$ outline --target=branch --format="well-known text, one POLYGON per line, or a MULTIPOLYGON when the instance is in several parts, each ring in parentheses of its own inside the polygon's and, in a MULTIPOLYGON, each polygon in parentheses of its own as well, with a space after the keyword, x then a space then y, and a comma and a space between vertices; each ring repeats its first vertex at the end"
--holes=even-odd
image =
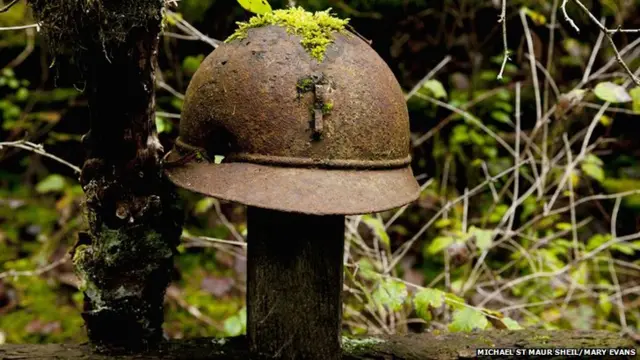
MULTIPOLYGON (((638 86, 640 86, 640 80, 630 69, 626 63, 625 63, 612 38, 612 34, 619 32, 640 32, 640 29, 623 29, 619 28, 614 30, 607 29, 588 9, 580 0, 573 0, 588 16, 606 36, 615 54, 616 59, 630 77, 633 82, 638 86)), ((568 0, 563 0, 562 9, 566 19, 579 33, 579 28, 575 24, 568 16, 566 12, 566 4, 568 0)))
POLYGON ((0 9, 0 13, 2 13, 6 12, 20 0, 12 0, 10 3, 5 6, 1 8, 0 9))
POLYGON ((66 253, 63 257, 47 265, 37 269, 28 271, 21 271, 11 270, 1 273, 0 274, 0 279, 8 278, 12 277, 14 278, 26 276, 38 276, 43 274, 61 265, 66 263, 70 258, 70 254, 66 253))
POLYGON ((498 22, 502 24, 502 33, 503 37, 504 53, 503 60, 499 74, 497 75, 497 79, 500 80, 503 78, 503 74, 508 60, 510 60, 507 39, 506 16, 506 0, 502 0, 502 8, 501 13, 499 17, 498 22))
POLYGON ((45 151, 43 145, 30 142, 23 140, 12 142, 0 142, 0 150, 5 146, 19 148, 36 153, 54 160, 70 168, 75 172, 79 174, 82 170, 80 168, 60 158, 45 151))
POLYGON ((36 31, 40 32, 40 24, 38 23, 34 24, 24 25, 19 26, 5 27, 0 27, 0 31, 4 31, 21 30, 33 28, 36 28, 36 31))

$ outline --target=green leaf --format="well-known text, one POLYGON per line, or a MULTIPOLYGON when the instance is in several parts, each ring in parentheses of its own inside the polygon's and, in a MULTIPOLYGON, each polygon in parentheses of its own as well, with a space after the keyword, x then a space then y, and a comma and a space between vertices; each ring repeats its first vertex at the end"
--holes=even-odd
POLYGON ((599 307, 603 312, 607 317, 610 313, 612 309, 612 304, 610 300, 608 295, 604 293, 600 293, 599 296, 598 303, 599 307))
POLYGON ((194 56, 187 56, 183 61, 182 68, 187 72, 192 74, 196 72, 199 67, 204 59, 204 55, 200 54, 202 55, 194 56))
POLYGON ((632 108, 634 113, 640 114, 640 86, 637 86, 630 90, 629 93, 632 99, 632 108))
POLYGON ((164 118, 160 116, 156 116, 156 120, 155 122, 157 131, 160 135, 160 133, 170 132, 172 129, 173 125, 169 120, 164 118))
POLYGON ((437 289, 425 288, 416 293, 413 300, 414 307, 418 315, 422 318, 426 320, 431 320, 431 314, 429 310, 432 308, 438 308, 444 304, 444 292, 437 289))
POLYGON ((390 239, 385 227, 381 220, 379 218, 369 215, 364 215, 363 218, 364 223, 368 226, 385 246, 390 247, 390 239))
POLYGON ((216 200, 212 198, 206 197, 196 202, 196 203, 194 207, 194 214, 199 215, 206 213, 212 206, 214 206, 216 200))
POLYGON ((379 285, 372 295, 374 300, 379 304, 385 306, 393 311, 397 311, 401 309, 408 294, 405 284, 401 282, 390 279, 387 279, 379 285))
POLYGON ((480 250, 486 250, 491 247, 493 238, 493 234, 491 230, 482 229, 472 226, 469 231, 470 235, 474 236, 476 245, 480 250))
POLYGON ((520 330, 524 328, 516 321, 510 318, 506 317, 502 319, 501 318, 502 323, 506 326, 507 329, 512 330, 520 330))
POLYGON ((63 176, 57 174, 53 174, 48 176, 37 184, 35 190, 39 193, 60 192, 65 189, 66 181, 63 176))
POLYGON ((27 89, 23 87, 19 89, 18 90, 16 93, 16 100, 20 101, 20 102, 24 101, 28 99, 29 93, 28 89, 27 89))
POLYGON ((593 250, 610 240, 611 240, 611 235, 609 234, 594 234, 588 241, 586 246, 586 250, 589 251, 593 250))
POLYGON ((437 254, 445 249, 454 242, 454 241, 453 237, 449 237, 439 236, 434 239, 426 250, 428 254, 433 255, 437 254))
POLYGON ((581 166, 582 171, 589 176, 599 182, 603 181, 605 177, 605 175, 604 171, 601 166, 591 163, 582 163, 581 166))
POLYGON ((475 329, 484 330, 488 325, 488 321, 484 315, 480 312, 474 309, 469 308, 465 307, 465 308, 455 311, 453 317, 453 321, 449 326, 449 330, 453 332, 470 332, 475 329))
POLYGON ((585 263, 581 263, 574 271, 572 271, 570 275, 573 280, 577 283, 581 285, 585 285, 587 283, 588 279, 588 269, 586 264, 585 263))
POLYGON ((529 16, 534 22, 537 25, 545 25, 547 21, 546 17, 542 14, 532 10, 526 7, 523 8, 525 14, 529 16))
POLYGON ((423 88, 427 90, 431 96, 435 98, 439 98, 446 99, 447 97, 447 93, 443 85, 440 81, 436 80, 427 80, 423 86, 423 88))
POLYGON ((267 13, 273 11, 267 0, 237 0, 240 5, 245 9, 256 14, 262 14, 267 13))
POLYGON ((227 336, 232 337, 241 335, 243 332, 244 325, 240 316, 236 315, 237 316, 232 316, 228 318, 224 321, 224 329, 227 336))
POLYGON ((611 82, 604 82, 597 84, 594 90, 595 95, 602 100, 613 103, 624 103, 632 101, 631 97, 624 87, 618 85, 611 82))
POLYGON ((452 293, 445 293, 445 303, 451 307, 455 309, 460 309, 464 308, 466 303, 464 299, 452 293))

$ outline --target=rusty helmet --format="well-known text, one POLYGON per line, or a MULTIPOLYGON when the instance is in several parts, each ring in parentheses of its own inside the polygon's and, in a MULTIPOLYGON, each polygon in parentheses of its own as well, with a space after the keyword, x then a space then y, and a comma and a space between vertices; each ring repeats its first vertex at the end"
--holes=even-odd
POLYGON ((275 25, 249 29, 244 39, 237 39, 221 45, 206 58, 192 78, 187 90, 180 123, 179 136, 172 151, 166 155, 165 166, 168 177, 176 185, 205 195, 258 207, 283 211, 322 215, 340 214, 345 215, 371 213, 399 207, 416 199, 420 190, 411 170, 409 118, 403 93, 393 74, 385 63, 367 43, 353 33, 336 33, 322 60, 317 60, 301 46, 300 38, 275 25), (225 156, 221 164, 213 160, 215 156, 225 156))

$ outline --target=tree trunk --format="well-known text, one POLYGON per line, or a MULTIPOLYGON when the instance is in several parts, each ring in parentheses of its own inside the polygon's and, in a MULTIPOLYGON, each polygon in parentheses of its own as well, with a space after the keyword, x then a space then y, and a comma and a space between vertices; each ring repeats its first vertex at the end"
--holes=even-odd
POLYGON ((80 178, 86 197, 86 209, 89 231, 81 234, 74 250, 74 262, 85 298, 83 315, 90 340, 96 345, 137 350, 162 340, 163 305, 164 293, 169 281, 174 251, 180 236, 182 214, 176 206, 177 200, 172 187, 164 177, 161 168, 162 149, 155 128, 155 65, 164 4, 164 0, 95 0, 86 2, 74 0, 30 0, 36 19, 42 22, 43 32, 58 58, 70 59, 86 86, 90 112, 90 131, 83 139, 88 154, 80 178))
POLYGON ((281 212, 250 207, 248 212, 247 303, 247 335, 253 358, 336 360, 341 358, 340 339, 342 306, 344 231, 344 216, 315 216, 281 212))

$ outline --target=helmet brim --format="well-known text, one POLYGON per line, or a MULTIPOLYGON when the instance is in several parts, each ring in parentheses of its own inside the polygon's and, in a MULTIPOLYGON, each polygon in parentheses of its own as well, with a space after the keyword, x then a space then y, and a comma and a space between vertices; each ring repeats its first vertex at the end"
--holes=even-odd
POLYGON ((384 170, 356 170, 280 167, 241 162, 215 164, 207 162, 193 161, 180 166, 167 168, 165 172, 170 180, 179 187, 208 196, 240 203, 251 206, 282 211, 318 215, 352 215, 379 212, 396 208, 414 201, 418 198, 420 190, 410 167, 384 170))

